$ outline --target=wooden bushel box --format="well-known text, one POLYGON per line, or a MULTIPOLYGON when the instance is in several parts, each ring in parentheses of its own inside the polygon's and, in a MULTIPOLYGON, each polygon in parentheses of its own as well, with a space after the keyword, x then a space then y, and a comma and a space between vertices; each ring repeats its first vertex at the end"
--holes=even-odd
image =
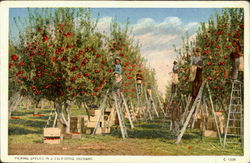
MULTIPOLYGON (((86 130, 86 134, 92 134, 94 130, 94 128, 89 128, 86 130)), ((98 134, 102 134, 102 128, 99 127, 96 131, 97 136, 98 134)))
POLYGON ((88 112, 89 110, 89 115, 92 116, 96 115, 95 114, 95 110, 93 109, 89 109, 88 112))
POLYGON ((44 143, 51 144, 58 144, 60 143, 61 135, 61 129, 59 128, 45 128, 43 129, 44 143))
POLYGON ((60 144, 60 137, 58 138, 44 138, 44 143, 47 144, 60 144))
MULTIPOLYGON (((89 128, 95 128, 96 127, 96 123, 98 122, 93 121, 95 122, 90 122, 90 121, 86 123, 86 127, 89 128)), ((99 127, 103 127, 101 126, 102 124, 100 121, 99 123, 99 127)))
POLYGON ((101 110, 90 109, 89 112, 90 116, 96 116, 100 114, 101 110))
POLYGON ((207 122, 206 125, 206 129, 209 130, 216 130, 215 124, 212 122, 207 122))
POLYGON ((104 130, 104 133, 109 134, 111 130, 111 128, 110 127, 106 127, 104 130))
POLYGON ((107 108, 106 110, 105 108, 105 113, 110 113, 112 109, 113 108, 107 108))
POLYGON ((61 131, 59 128, 44 128, 43 133, 44 133, 44 137, 60 137, 61 131))
POLYGON ((70 117, 70 132, 78 132, 78 124, 79 122, 78 117, 70 117))
POLYGON ((225 127, 225 117, 223 113, 224 112, 215 112, 218 122, 219 127, 221 132, 224 133, 225 127))
POLYGON ((213 130, 204 130, 203 132, 203 136, 208 137, 217 137, 217 132, 213 130))
POLYGON ((99 116, 97 115, 95 116, 90 116, 90 121, 98 121, 99 116))
POLYGON ((202 120, 201 119, 197 119, 194 125, 194 128, 199 129, 200 129, 202 120))
POLYGON ((112 126, 114 122, 112 121, 104 121, 104 127, 111 127, 112 126))
POLYGON ((68 139, 81 139, 81 134, 79 133, 65 133, 65 136, 64 137, 68 139))

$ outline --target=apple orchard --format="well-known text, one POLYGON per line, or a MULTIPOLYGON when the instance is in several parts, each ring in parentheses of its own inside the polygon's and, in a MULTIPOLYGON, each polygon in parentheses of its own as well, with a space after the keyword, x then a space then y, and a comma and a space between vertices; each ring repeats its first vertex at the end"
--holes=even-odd
MULTIPOLYGON (((24 30, 19 30, 19 43, 10 42, 9 51, 9 72, 10 80, 9 95, 10 99, 18 91, 31 98, 37 103, 42 99, 46 99, 57 103, 60 111, 66 101, 73 101, 77 103, 85 102, 98 105, 102 96, 106 93, 107 89, 112 90, 114 81, 113 72, 115 57, 120 57, 123 73, 122 90, 125 96, 133 100, 136 96, 135 91, 135 74, 141 72, 145 80, 155 86, 157 85, 154 76, 155 72, 146 67, 146 64, 140 53, 139 47, 128 34, 128 26, 122 27, 115 21, 112 22, 110 35, 106 35, 98 31, 96 27, 98 20, 92 20, 89 9, 65 9, 57 8, 54 13, 48 9, 43 9, 39 14, 29 11, 28 24, 24 30)), ((14 19, 18 28, 24 22, 14 19)))
MULTIPOLYGON (((112 22, 110 34, 105 34, 97 30, 98 19, 94 20, 89 9, 68 9, 58 8, 53 11, 47 9, 43 9, 39 12, 33 12, 29 11, 29 15, 26 21, 15 19, 16 24, 19 30, 19 37, 17 43, 10 40, 9 49, 9 98, 11 101, 15 93, 20 92, 24 95, 32 99, 37 103, 42 99, 46 99, 55 102, 57 107, 58 112, 62 112, 63 108, 67 101, 73 101, 79 104, 82 102, 99 105, 102 97, 105 95, 108 89, 112 90, 114 83, 114 58, 120 57, 123 72, 122 87, 122 91, 127 98, 134 102, 136 101, 135 75, 141 71, 146 85, 150 83, 152 87, 157 88, 154 71, 146 66, 146 61, 142 58, 139 45, 133 39, 129 34, 128 24, 123 26, 119 24, 115 20, 112 22)), ((184 42, 183 48, 176 50, 180 53, 178 63, 180 70, 179 74, 178 95, 191 93, 191 84, 188 80, 190 72, 189 70, 192 53, 191 47, 199 47, 202 51, 202 55, 207 57, 204 61, 202 78, 207 80, 212 91, 212 98, 224 107, 228 104, 230 92, 230 80, 231 65, 230 54, 232 50, 231 39, 238 38, 243 51, 244 16, 242 9, 224 9, 221 14, 216 14, 206 23, 201 23, 194 42, 187 41, 184 42)), ((239 80, 243 80, 243 74, 240 74, 239 80)))

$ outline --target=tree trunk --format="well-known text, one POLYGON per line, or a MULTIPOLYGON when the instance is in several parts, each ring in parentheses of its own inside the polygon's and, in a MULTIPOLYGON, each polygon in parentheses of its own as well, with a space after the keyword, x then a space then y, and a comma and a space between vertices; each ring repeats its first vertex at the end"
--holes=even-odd
POLYGON ((11 97, 10 101, 9 99, 9 104, 8 115, 11 116, 12 112, 18 109, 17 108, 17 107, 19 103, 20 103, 23 98, 23 96, 21 96, 17 91, 16 95, 15 93, 13 97, 11 97))
POLYGON ((89 109, 85 101, 83 104, 82 102, 82 107, 84 107, 86 111, 88 118, 88 120, 90 120, 90 116, 89 109))
POLYGON ((70 133, 70 118, 71 114, 69 106, 66 102, 55 102, 55 106, 59 121, 62 123, 65 128, 66 133, 70 133), (64 114, 64 113, 64 111, 67 115, 67 121, 64 114))
POLYGON ((36 101, 35 104, 34 114, 38 114, 38 110, 37 110, 39 102, 40 101, 36 101))

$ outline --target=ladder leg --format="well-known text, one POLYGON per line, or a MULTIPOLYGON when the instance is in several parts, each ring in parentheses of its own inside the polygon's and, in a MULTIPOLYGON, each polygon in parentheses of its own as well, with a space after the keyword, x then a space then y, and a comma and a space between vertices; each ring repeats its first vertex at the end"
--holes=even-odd
POLYGON ((232 83, 232 87, 229 105, 228 109, 228 113, 226 126, 223 144, 224 144, 224 148, 228 143, 234 143, 239 144, 240 142, 243 146, 243 120, 242 115, 243 117, 242 107, 241 88, 241 84, 243 84, 239 81, 234 80, 232 83), (228 136, 234 137, 236 139, 228 139, 228 136))
POLYGON ((159 117, 159 115, 155 105, 154 101, 152 101, 152 104, 157 117, 158 119, 159 117))
POLYGON ((210 90, 208 84, 208 82, 206 85, 208 90, 210 103, 212 108, 212 112, 215 122, 218 135, 221 146, 222 144, 221 133, 218 125, 217 118, 215 114, 215 112, 212 99, 210 90))
POLYGON ((120 127, 123 139, 124 139, 129 136, 128 135, 127 133, 125 124, 122 112, 117 100, 116 94, 114 92, 113 95, 115 102, 115 107, 118 117, 120 127))
POLYGON ((180 129, 180 133, 177 137, 177 139, 175 143, 175 144, 179 144, 184 133, 187 127, 189 122, 190 122, 191 117, 197 105, 199 105, 199 104, 201 100, 203 90, 205 82, 203 82, 201 86, 197 96, 190 111, 184 124, 181 130, 180 129))
POLYGON ((95 135, 97 130, 100 126, 99 124, 100 124, 101 119, 104 115, 104 111, 106 106, 107 98, 107 96, 108 90, 104 98, 102 104, 101 102, 100 110, 101 110, 98 116, 98 120, 97 121, 93 132, 92 135, 95 135))
POLYGON ((127 105, 127 102, 122 92, 121 95, 123 102, 125 106, 125 107, 128 117, 131 127, 132 128, 134 128, 134 125, 131 118, 130 112, 127 105))

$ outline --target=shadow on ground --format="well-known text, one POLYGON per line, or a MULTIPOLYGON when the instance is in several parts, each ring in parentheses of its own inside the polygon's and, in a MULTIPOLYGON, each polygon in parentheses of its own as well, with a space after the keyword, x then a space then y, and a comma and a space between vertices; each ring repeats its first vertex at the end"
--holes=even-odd
MULTIPOLYGON (((169 124, 164 122, 156 121, 150 121, 152 122, 148 122, 136 123, 134 129, 128 128, 130 127, 128 123, 126 126, 127 126, 129 138, 133 138, 150 139, 159 138, 164 140, 164 141, 168 140, 172 140, 176 139, 176 137, 173 133, 173 132, 169 130, 169 124)), ((185 132, 185 133, 182 138, 186 140, 193 139, 197 139, 195 138, 200 137, 200 131, 198 130, 192 130, 192 132, 185 132)), ((117 126, 113 128, 111 133, 113 136, 117 136, 119 137, 121 136, 121 132, 119 127, 117 126)))
MULTIPOLYGON (((10 119, 9 121, 10 123, 8 124, 12 124, 14 125, 9 125, 9 131, 8 129, 9 135, 15 135, 32 134, 37 133, 41 134, 42 133, 42 129, 41 126, 45 126, 46 125, 46 121, 40 121, 20 119, 10 119)), ((38 117, 40 118, 42 118, 43 117, 38 117)), ((37 117, 36 118, 33 119, 36 119, 37 117)))

